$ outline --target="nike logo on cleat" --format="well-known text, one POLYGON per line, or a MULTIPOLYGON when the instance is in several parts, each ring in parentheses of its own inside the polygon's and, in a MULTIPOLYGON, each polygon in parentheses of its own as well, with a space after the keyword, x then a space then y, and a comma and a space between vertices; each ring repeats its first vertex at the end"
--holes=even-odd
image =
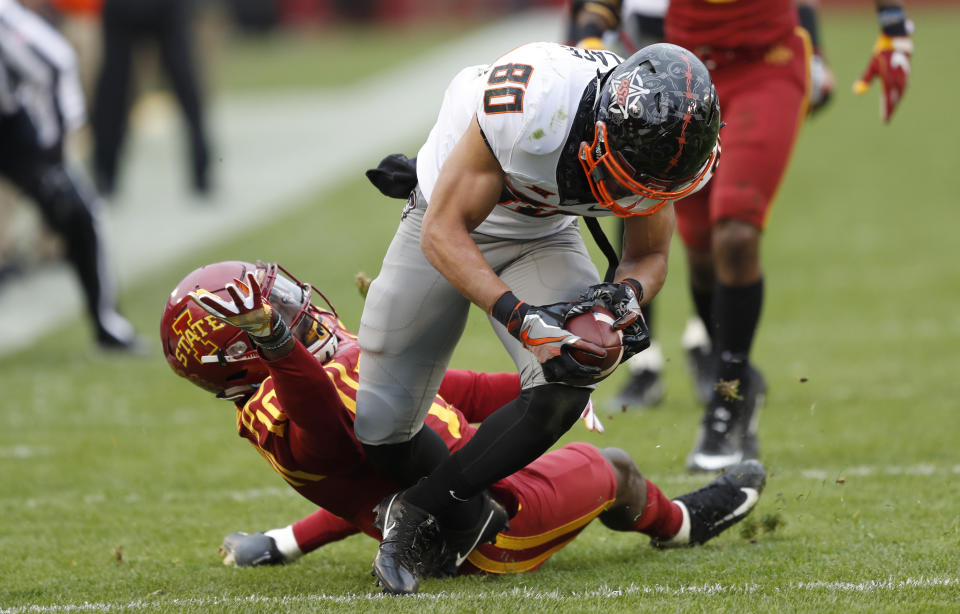
POLYGON ((740 489, 746 496, 745 501, 732 512, 713 524, 714 527, 722 525, 727 522, 735 519, 745 514, 756 504, 759 499, 759 493, 756 489, 750 488, 742 488, 740 489))
POLYGON ((478 533, 476 538, 472 545, 467 549, 466 554, 462 555, 458 552, 455 561, 455 566, 459 568, 469 555, 477 546, 484 532, 492 519, 494 515, 494 511, 491 510, 486 520, 478 533))

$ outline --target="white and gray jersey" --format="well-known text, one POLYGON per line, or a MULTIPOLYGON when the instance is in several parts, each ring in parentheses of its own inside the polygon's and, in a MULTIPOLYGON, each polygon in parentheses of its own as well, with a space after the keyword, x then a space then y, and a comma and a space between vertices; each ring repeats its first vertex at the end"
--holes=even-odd
MULTIPOLYGON (((489 65, 468 67, 457 74, 446 91, 437 121, 417 156, 417 172, 420 189, 429 202, 443 163, 466 130, 475 114, 488 145, 505 173, 504 196, 492 212, 474 232, 499 238, 530 239, 546 237, 567 227, 578 216, 602 217, 613 213, 595 203, 562 203, 557 176, 557 168, 585 89, 591 81, 620 63, 623 58, 609 51, 586 50, 553 43, 540 42, 519 46, 489 65)), ((585 138, 593 138, 592 128, 585 138)))
POLYGON ((40 144, 49 148, 61 141, 66 133, 82 124, 85 119, 84 99, 77 72, 75 53, 63 36, 37 15, 13 0, 0 0, 0 116, 11 115, 23 110, 29 115, 37 131, 40 144))

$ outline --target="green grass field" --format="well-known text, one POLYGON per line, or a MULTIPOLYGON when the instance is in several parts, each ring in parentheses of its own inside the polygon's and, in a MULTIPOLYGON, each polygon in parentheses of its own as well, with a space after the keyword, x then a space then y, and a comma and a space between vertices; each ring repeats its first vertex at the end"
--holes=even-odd
MULTIPOLYGON (((399 216, 399 202, 383 199, 358 172, 333 191, 315 195, 272 224, 182 255, 162 271, 125 288, 122 306, 153 342, 152 355, 142 359, 102 356, 90 349, 87 322, 79 318, 18 355, 0 359, 0 485, 0 612, 144 611, 149 612, 322 612, 840 611, 960 611, 960 353, 960 280, 956 244, 960 187, 959 125, 952 103, 960 94, 953 72, 960 52, 960 11, 918 10, 914 72, 906 99, 889 127, 879 123, 875 90, 862 99, 849 92, 875 38, 874 18, 866 10, 826 16, 822 27, 839 88, 829 111, 807 123, 772 216, 764 248, 768 292, 755 357, 769 381, 768 405, 760 420, 761 453, 770 473, 766 492, 751 519, 699 549, 654 552, 643 537, 613 533, 596 523, 534 574, 424 582, 420 597, 399 599, 378 596, 369 572, 377 544, 359 535, 329 546, 286 568, 236 570, 223 567, 215 551, 225 533, 280 527, 312 511, 236 434, 233 409, 173 375, 160 356, 156 333, 167 293, 182 276, 200 264, 221 259, 275 259, 324 290, 350 327, 358 325, 361 300, 352 283, 356 271, 375 274, 399 216)), ((677 244, 667 285, 657 303, 656 330, 667 355, 668 396, 662 407, 643 413, 600 412, 608 432, 597 436, 577 426, 565 437, 629 450, 643 472, 673 496, 706 482, 682 470, 700 415, 684 367, 678 336, 690 311, 682 252, 677 244)), ((459 368, 512 369, 481 315, 475 313, 453 362, 459 368)), ((617 372, 596 392, 601 408, 624 380, 617 372)), ((367 48, 379 39, 360 37, 367 48)))

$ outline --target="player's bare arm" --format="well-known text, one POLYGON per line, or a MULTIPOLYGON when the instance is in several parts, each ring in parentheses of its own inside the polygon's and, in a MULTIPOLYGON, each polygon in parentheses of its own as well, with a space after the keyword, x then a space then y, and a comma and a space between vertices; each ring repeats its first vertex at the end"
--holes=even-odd
POLYGON ((643 288, 642 305, 650 301, 662 288, 667 274, 669 247, 675 224, 675 216, 672 204, 668 204, 651 215, 624 219, 624 230, 621 260, 615 275, 615 280, 634 279, 640 282, 643 288))
POLYGON ((504 176, 502 169, 484 141, 479 125, 474 116, 467 131, 445 161, 424 217, 421 239, 421 248, 428 261, 440 272, 470 301, 489 313, 498 298, 510 289, 496 274, 485 260, 469 233, 480 224, 495 207, 503 186, 504 176))

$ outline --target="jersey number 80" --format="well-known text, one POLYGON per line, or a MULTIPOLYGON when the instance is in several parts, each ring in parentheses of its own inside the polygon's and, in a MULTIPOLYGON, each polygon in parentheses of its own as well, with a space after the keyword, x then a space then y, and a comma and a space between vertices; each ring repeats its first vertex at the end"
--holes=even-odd
POLYGON ((484 111, 488 114, 513 113, 521 113, 523 109, 523 99, 525 92, 524 87, 528 84, 533 70, 533 66, 522 64, 504 64, 493 68, 488 79, 488 85, 496 85, 510 83, 519 85, 520 87, 507 85, 486 89, 484 93, 484 111))

